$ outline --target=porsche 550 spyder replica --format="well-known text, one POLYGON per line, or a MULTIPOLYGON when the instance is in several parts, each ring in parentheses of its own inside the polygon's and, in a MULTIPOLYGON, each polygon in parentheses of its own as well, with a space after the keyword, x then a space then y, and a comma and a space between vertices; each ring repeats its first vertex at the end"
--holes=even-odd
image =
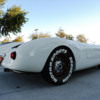
POLYGON ((9 52, 4 52, 5 55, 3 57, 3 53, 1 54, 0 59, 1 59, 0 62, 3 67, 4 65, 4 67, 14 71, 31 72, 41 72, 44 78, 48 81, 55 84, 61 84, 65 83, 69 79, 72 74, 73 71, 75 71, 91 67, 95 66, 100 64, 100 46, 91 44, 86 44, 73 41, 59 38, 40 38, 42 39, 38 39, 27 42, 20 45, 18 45, 14 46, 9 49, 9 52))

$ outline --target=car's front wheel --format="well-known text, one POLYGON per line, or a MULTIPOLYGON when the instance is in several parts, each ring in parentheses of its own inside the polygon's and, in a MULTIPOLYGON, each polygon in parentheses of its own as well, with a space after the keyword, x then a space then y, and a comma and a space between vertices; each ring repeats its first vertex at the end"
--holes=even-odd
POLYGON ((50 55, 42 72, 43 76, 46 80, 55 84, 62 84, 66 82, 67 82, 67 81, 70 77, 72 73, 74 65, 74 61, 71 51, 68 49, 63 47, 61 48, 62 47, 55 49, 50 55))

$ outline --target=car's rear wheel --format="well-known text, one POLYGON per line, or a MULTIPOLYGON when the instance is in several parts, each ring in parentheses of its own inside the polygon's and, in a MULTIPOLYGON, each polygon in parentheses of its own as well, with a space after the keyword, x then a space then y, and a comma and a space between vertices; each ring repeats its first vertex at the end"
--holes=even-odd
POLYGON ((67 82, 67 81, 70 77, 72 73, 74 65, 74 61, 71 51, 69 49, 62 47, 55 49, 50 55, 42 72, 44 78, 48 81, 55 84, 62 84, 66 82, 67 82))

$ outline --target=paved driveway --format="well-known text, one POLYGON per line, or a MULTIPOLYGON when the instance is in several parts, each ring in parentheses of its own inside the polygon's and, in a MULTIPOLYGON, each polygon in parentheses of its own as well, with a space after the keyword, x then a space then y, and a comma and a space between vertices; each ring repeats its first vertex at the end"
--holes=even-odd
POLYGON ((93 68, 92 68, 80 71, 74 72, 71 78, 66 84, 58 86, 55 86, 48 83, 42 78, 41 74, 19 74, 11 72, 3 72, 3 68, 0 68, 0 100, 100 100, 100 69, 97 67, 93 68))

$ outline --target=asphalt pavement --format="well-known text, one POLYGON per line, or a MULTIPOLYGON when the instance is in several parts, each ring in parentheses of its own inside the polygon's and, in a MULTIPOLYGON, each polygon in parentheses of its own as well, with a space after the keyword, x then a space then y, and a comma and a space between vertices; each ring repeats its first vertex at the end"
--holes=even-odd
POLYGON ((58 86, 55 86, 46 82, 42 77, 41 74, 20 74, 12 72, 3 72, 3 68, 1 66, 0 69, 0 100, 100 100, 100 69, 97 67, 92 68, 80 71, 74 72, 72 76, 68 82, 66 84, 58 86))

